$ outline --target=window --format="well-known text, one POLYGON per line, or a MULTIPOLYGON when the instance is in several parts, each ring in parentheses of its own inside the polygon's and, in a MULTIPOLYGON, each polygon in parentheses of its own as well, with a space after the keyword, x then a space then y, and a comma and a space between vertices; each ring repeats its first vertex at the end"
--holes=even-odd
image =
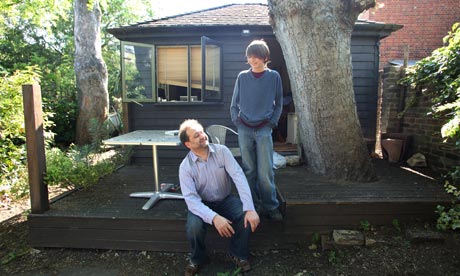
POLYGON ((154 74, 153 76, 154 61, 153 48, 150 46, 145 46, 131 43, 129 44, 122 43, 122 50, 121 54, 122 60, 122 78, 123 94, 124 100, 151 101, 154 99, 153 90, 153 84, 154 74))
POLYGON ((203 102, 222 101, 222 84, 221 47, 215 42, 203 36, 201 45, 160 46, 122 42, 122 79, 124 100, 128 101, 174 102, 203 102))

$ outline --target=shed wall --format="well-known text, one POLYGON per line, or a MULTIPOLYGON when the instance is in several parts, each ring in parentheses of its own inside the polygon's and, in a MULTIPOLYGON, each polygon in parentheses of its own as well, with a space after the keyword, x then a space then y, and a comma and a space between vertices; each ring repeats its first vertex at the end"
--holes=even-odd
MULTIPOLYGON (((135 103, 129 103, 129 131, 145 129, 163 129, 168 130, 177 129, 179 125, 184 119, 191 118, 197 119, 205 126, 212 124, 219 124, 234 127, 230 119, 229 109, 232 96, 234 83, 239 72, 248 68, 244 54, 246 46, 256 37, 237 37, 221 36, 217 38, 209 36, 222 42, 223 60, 223 101, 219 103, 185 104, 166 104, 142 103, 142 106, 135 103)), ((378 72, 378 38, 370 36, 353 37, 351 45, 353 68, 353 80, 358 114, 365 137, 375 138, 378 72)), ((273 62, 268 66, 279 71, 286 70, 283 59, 277 59, 276 55, 282 55, 280 48, 273 36, 263 37, 269 44, 273 62)), ((171 159, 183 158, 187 152, 184 148, 164 147, 159 147, 159 156, 162 163, 175 162, 171 159)), ((156 44, 171 44, 198 43, 198 39, 193 40, 178 36, 176 39, 169 38, 152 40, 147 38, 137 42, 156 44)), ((147 147, 138 147, 134 155, 134 162, 151 163, 151 149, 147 147)), ((289 89, 288 83, 284 83, 284 90, 289 89)), ((236 140, 230 141, 234 145, 238 144, 236 140)), ((287 71, 279 74, 287 73, 287 71)))

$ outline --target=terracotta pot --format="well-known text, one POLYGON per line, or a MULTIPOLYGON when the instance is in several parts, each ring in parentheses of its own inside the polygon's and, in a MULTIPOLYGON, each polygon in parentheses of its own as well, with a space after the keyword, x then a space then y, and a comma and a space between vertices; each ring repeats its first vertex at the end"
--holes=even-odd
POLYGON ((399 162, 401 156, 403 144, 404 141, 399 139, 395 139, 387 138, 388 139, 383 139, 381 142, 382 147, 386 152, 387 153, 389 162, 399 162))

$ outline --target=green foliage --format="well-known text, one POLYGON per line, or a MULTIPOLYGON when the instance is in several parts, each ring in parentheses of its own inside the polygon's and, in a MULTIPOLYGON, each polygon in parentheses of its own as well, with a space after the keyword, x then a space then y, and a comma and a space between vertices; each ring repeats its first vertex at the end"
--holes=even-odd
POLYGON ((75 93, 71 97, 60 97, 48 99, 44 104, 45 110, 53 111, 54 113, 53 119, 56 123, 51 129, 55 136, 54 142, 59 145, 68 146, 75 140, 76 124, 76 120, 77 106, 75 98, 75 93))
POLYGON ((437 206, 436 212, 439 216, 437 220, 437 228, 441 230, 448 230, 450 229, 455 230, 460 229, 460 203, 459 205, 460 197, 460 167, 457 166, 451 171, 444 176, 444 186, 447 193, 451 194, 454 198, 452 205, 448 208, 444 206, 437 206))
POLYGON ((441 230, 447 230, 451 229, 454 230, 460 229, 460 204, 454 204, 448 208, 447 207, 438 205, 437 208, 436 212, 439 216, 437 220, 437 228, 441 230))
MULTIPOLYGON (((441 133, 446 142, 449 139, 455 142, 457 149, 460 149, 460 22, 453 25, 452 30, 444 39, 445 46, 433 51, 432 55, 420 61, 413 67, 409 70, 407 75, 402 81, 402 83, 417 89, 422 89, 423 93, 429 96, 433 99, 433 105, 432 107, 434 115, 446 119, 446 123, 442 126, 441 133)), ((447 192, 454 195, 455 199, 452 205, 449 209, 443 206, 437 206, 437 212, 439 215, 437 228, 444 229, 459 229, 460 208, 458 204, 460 197, 459 191, 460 185, 459 180, 460 170, 457 166, 451 172, 444 176, 445 186, 447 192)))
MULTIPOLYGON (((73 0, 34 0, 26 1, 6 0, 0 2, 0 75, 11 74, 17 70, 24 70, 29 66, 36 66, 42 73, 40 77, 44 108, 44 110, 55 113, 55 125, 52 130, 56 133, 56 143, 68 145, 74 141, 77 111, 77 94, 74 67, 73 0)), ((112 97, 120 97, 121 93, 120 84, 120 70, 119 41, 107 32, 108 28, 153 18, 150 0, 104 0, 102 1, 88 1, 92 8, 93 4, 100 4, 102 11, 102 54, 107 66, 109 74, 109 93, 112 97)))
POLYGON ((371 225, 369 221, 365 220, 361 220, 360 223, 360 228, 364 231, 366 232, 371 230, 371 225))
POLYGON ((68 152, 64 152, 57 148, 53 148, 47 151, 47 170, 45 178, 46 183, 50 186, 57 186, 69 188, 84 188, 96 184, 100 177, 112 172, 114 170, 114 166, 111 162, 103 161, 96 164, 91 164, 92 157, 88 151, 88 147, 86 146, 79 148, 74 146, 69 149, 68 152))
POLYGON ((392 222, 392 224, 397 231, 400 232, 402 231, 400 223, 398 219, 393 219, 392 222))
POLYGON ((131 151, 129 147, 124 150, 118 151, 114 154, 107 157, 107 153, 103 149, 102 144, 102 140, 108 138, 108 133, 110 129, 107 121, 100 126, 96 120, 90 121, 90 129, 91 135, 94 139, 93 143, 82 146, 71 145, 67 151, 65 152, 57 148, 53 148, 47 151, 47 170, 45 180, 49 186, 57 185, 61 187, 72 188, 86 188, 97 183, 100 178, 113 172, 117 167, 126 162, 130 155, 131 151))
MULTIPOLYGON (((13 194, 17 197, 22 197, 28 192, 26 157, 24 119, 22 85, 27 84, 33 84, 37 82, 39 76, 38 69, 34 67, 29 67, 22 71, 16 71, 13 75, 0 78, 0 195, 13 194)), ((47 119, 51 114, 44 113, 44 126, 46 131, 52 123, 47 119)), ((45 132, 45 138, 52 138, 52 133, 45 132)))
POLYGON ((31 250, 30 248, 26 248, 19 251, 16 251, 10 252, 6 255, 4 256, 0 259, 0 263, 1 265, 5 265, 16 259, 20 257, 28 254, 31 250))
POLYGON ((434 97, 435 107, 443 105, 447 103, 451 103, 457 100, 459 96, 460 81, 459 77, 460 73, 460 33, 459 22, 453 25, 452 30, 444 39, 446 46, 433 51, 432 55, 416 63, 416 65, 409 68, 407 76, 402 81, 402 83, 414 87, 421 87, 425 88, 427 93, 434 97))
POLYGON ((344 258, 345 258, 345 254, 343 251, 339 250, 336 251, 332 250, 333 251, 329 251, 327 256, 328 260, 329 263, 335 266, 339 266, 339 265, 343 264, 344 258))
POLYGON ((241 268, 238 268, 233 271, 231 272, 223 272, 225 273, 219 272, 217 274, 217 276, 235 276, 240 274, 240 272, 241 268))
POLYGON ((312 234, 312 236, 311 240, 312 244, 319 244, 321 242, 321 238, 319 234, 319 233, 316 232, 312 234))

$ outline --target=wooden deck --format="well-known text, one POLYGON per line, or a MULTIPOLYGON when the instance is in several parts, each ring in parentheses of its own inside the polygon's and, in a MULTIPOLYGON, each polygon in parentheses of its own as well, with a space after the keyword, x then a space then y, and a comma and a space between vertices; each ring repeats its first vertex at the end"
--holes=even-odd
MULTIPOLYGON (((400 223, 410 220, 434 220, 435 216, 434 210, 436 205, 449 203, 449 198, 444 191, 442 186, 433 180, 407 171, 381 160, 374 160, 380 180, 370 183, 342 183, 328 180, 313 174, 304 167, 292 167, 276 170, 276 181, 281 194, 286 202, 285 218, 283 222, 273 223, 263 220, 257 232, 253 235, 251 248, 263 249, 281 247, 287 243, 309 240, 312 233, 323 233, 340 228, 359 228, 360 221, 367 220, 373 225, 391 224, 393 219, 398 219, 400 223)), ((33 247, 52 247, 171 251, 187 252, 189 248, 185 235, 186 206, 183 200, 163 200, 147 212, 140 209, 147 200, 130 198, 129 193, 140 191, 148 191, 153 189, 153 169, 149 166, 127 166, 101 180, 99 184, 86 190, 76 191, 54 202, 45 214, 29 214, 30 242, 33 247)), ((161 166, 160 171, 160 182, 178 183, 177 166, 161 166)), ((207 240, 223 250, 226 241, 219 238, 211 226, 207 240)))

